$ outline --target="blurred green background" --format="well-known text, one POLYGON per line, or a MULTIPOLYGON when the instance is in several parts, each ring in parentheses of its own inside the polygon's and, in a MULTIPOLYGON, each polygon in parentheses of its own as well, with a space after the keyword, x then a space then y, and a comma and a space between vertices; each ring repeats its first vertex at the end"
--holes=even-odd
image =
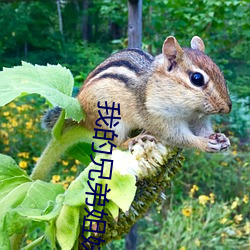
MULTIPOLYGON (((161 46, 167 36, 174 35, 182 46, 188 47, 192 37, 197 34, 204 40, 207 54, 219 65, 225 75, 233 102, 233 109, 230 115, 214 117, 214 127, 229 136, 232 145, 230 151, 218 154, 207 154, 192 150, 183 151, 186 158, 182 171, 173 181, 171 189, 166 190, 166 200, 158 204, 154 204, 150 210, 138 224, 138 249, 250 249, 249 197, 250 185, 250 156, 249 152, 250 112, 250 68, 250 1, 219 1, 211 0, 191 1, 143 0, 143 49, 154 55, 161 53, 161 46)), ((127 27, 128 17, 127 0, 83 0, 61 1, 59 9, 56 1, 17 1, 0 1, 0 68, 20 65, 21 60, 36 64, 61 64, 69 68, 74 75, 76 86, 80 86, 90 71, 113 52, 127 47, 127 27)), ((48 141, 49 136, 41 129, 40 119, 47 106, 37 95, 20 99, 0 109, 0 152, 13 156, 22 168, 30 171, 48 141)), ((51 177, 52 182, 61 183, 66 188, 85 166, 65 157, 59 164, 51 177)), ((105 249, 124 249, 124 239, 108 244, 105 249)), ((39 233, 38 229, 27 236, 26 242, 32 241, 39 233)))

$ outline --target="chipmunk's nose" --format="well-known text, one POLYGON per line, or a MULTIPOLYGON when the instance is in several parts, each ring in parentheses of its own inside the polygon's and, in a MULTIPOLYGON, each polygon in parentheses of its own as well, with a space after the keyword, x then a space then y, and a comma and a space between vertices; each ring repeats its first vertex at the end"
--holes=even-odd
POLYGON ((224 107, 219 110, 219 113, 223 114, 227 114, 230 113, 230 112, 232 108, 232 104, 231 99, 224 107))

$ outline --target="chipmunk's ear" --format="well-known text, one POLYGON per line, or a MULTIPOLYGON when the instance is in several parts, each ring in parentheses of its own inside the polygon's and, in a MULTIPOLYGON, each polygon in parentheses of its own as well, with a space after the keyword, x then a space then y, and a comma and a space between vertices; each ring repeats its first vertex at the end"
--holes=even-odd
POLYGON ((184 52, 183 51, 176 39, 175 37, 171 36, 170 36, 164 41, 163 45, 162 50, 163 55, 171 62, 173 61, 177 61, 181 60, 184 52))
POLYGON ((199 50, 203 52, 205 51, 205 46, 203 41, 200 37, 196 36, 194 36, 191 41, 191 48, 194 49, 199 50))

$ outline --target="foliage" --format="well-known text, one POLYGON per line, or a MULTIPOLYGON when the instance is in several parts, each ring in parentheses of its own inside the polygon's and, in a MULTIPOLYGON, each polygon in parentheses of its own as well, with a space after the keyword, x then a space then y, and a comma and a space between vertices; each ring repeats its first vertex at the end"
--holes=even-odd
MULTIPOLYGON (((250 29, 248 20, 250 7, 248 1, 233 0, 229 1, 204 0, 200 1, 143 0, 143 48, 154 54, 160 53, 163 40, 169 35, 175 35, 182 45, 187 45, 193 35, 199 35, 204 39, 207 53, 216 61, 225 74, 233 100, 233 110, 229 116, 215 118, 216 127, 231 136, 232 150, 224 154, 212 155, 195 152, 187 152, 183 173, 174 181, 172 191, 166 193, 168 203, 163 204, 161 213, 152 210, 141 223, 141 232, 148 228, 146 233, 140 236, 140 248, 158 249, 161 244, 177 244, 169 239, 175 239, 176 223, 180 223, 181 230, 193 228, 184 232, 185 237, 178 237, 178 246, 183 250, 191 244, 194 249, 200 247, 214 248, 208 238, 209 235, 223 249, 230 248, 230 244, 235 244, 235 248, 247 242, 245 238, 249 225, 245 218, 250 215, 243 200, 249 190, 249 105, 250 86, 249 65, 250 29), (199 200, 188 196, 194 185, 199 186, 199 196, 215 193, 215 204, 199 205, 199 200), (204 235, 202 227, 206 218, 210 218, 208 225, 208 235, 204 235), (223 224, 215 220, 224 214, 228 212, 227 222, 223 224), (192 207, 192 217, 183 215, 182 210, 192 207), (233 216, 242 214, 243 220, 237 224, 233 216), (235 202, 240 204, 234 209, 230 208, 235 202), (225 204, 228 209, 224 210, 225 204), (191 239, 187 244, 187 239, 191 239)), ((90 71, 112 52, 127 47, 127 6, 126 1, 97 0, 89 1, 89 7, 84 10, 81 0, 74 1, 62 1, 61 6, 63 25, 63 34, 59 32, 58 15, 55 1, 2 1, 0 7, 0 67, 19 65, 22 60, 43 65, 59 63, 70 68, 79 87, 90 71), (83 39, 83 16, 88 16, 88 38, 83 39)), ((48 106, 44 104, 44 100, 34 96, 24 97, 1 108, 0 137, 0 152, 12 155, 20 167, 30 174, 48 138, 47 134, 40 129, 40 118, 43 112, 48 106)), ((86 165, 65 155, 52 172, 51 182, 60 184, 67 188, 70 184, 84 169, 86 165)), ((29 232, 28 243, 42 235, 43 227, 39 231, 38 224, 34 223, 29 232)), ((120 249, 124 247, 124 240, 110 244, 109 249, 120 249)))
MULTIPOLYGON (((1 232, 0 241, 1 249, 19 249, 27 227, 34 226, 34 222, 40 230, 45 227, 44 235, 37 238, 23 249, 33 248, 43 243, 46 239, 50 242, 50 246, 53 250, 57 243, 63 249, 77 249, 79 243, 91 236, 96 236, 95 231, 101 238, 104 243, 118 237, 128 231, 135 221, 143 215, 150 205, 158 196, 162 188, 167 186, 171 178, 178 170, 180 166, 177 150, 150 142, 147 146, 134 145, 133 154, 128 150, 124 151, 117 149, 111 154, 99 154, 95 156, 93 161, 75 178, 64 192, 63 185, 56 184, 54 175, 51 183, 44 182, 62 154, 66 152, 72 156, 79 157, 80 161, 85 164, 89 163, 89 157, 82 157, 82 152, 89 149, 94 133, 76 122, 73 126, 63 126, 67 112, 69 120, 78 117, 79 120, 84 118, 78 114, 80 104, 77 99, 71 97, 73 80, 69 71, 59 65, 55 66, 49 65, 47 67, 23 63, 23 65, 10 69, 4 69, 0 74, 1 101, 0 105, 4 105, 13 100, 21 94, 36 93, 44 96, 48 101, 62 106, 69 100, 79 105, 67 105, 61 109, 61 114, 52 130, 52 138, 38 160, 30 176, 20 168, 27 168, 27 161, 21 161, 18 166, 13 158, 0 153, 0 184, 1 188, 0 199, 3 205, 0 214, 0 228, 1 232), (92 223, 99 222, 101 220, 101 229, 98 224, 92 227, 92 223), (111 167, 109 162, 103 159, 112 160, 111 167), (103 163, 101 171, 98 163, 103 163), (107 177, 112 174, 112 178, 107 177)), ((102 150, 110 151, 110 147, 105 149, 102 140, 95 140, 95 146, 101 145, 102 150)), ((22 152, 17 155, 29 159, 29 153, 22 152)), ((3 133, 7 139, 9 136, 7 132, 3 133)), ((5 111, 5 116, 8 116, 8 111, 5 111)), ((8 140, 4 143, 9 144, 8 140)))
MULTIPOLYGON (((249 245, 250 221, 246 218, 247 214, 246 212, 249 203, 247 195, 243 200, 238 198, 237 198, 231 203, 217 202, 212 192, 208 195, 200 195, 196 198, 185 198, 185 200, 176 210, 168 210, 164 215, 159 213, 154 213, 152 217, 146 217, 147 224, 151 223, 149 227, 145 226, 146 230, 142 230, 140 233, 143 239, 139 245, 138 249, 182 249, 180 250, 189 249, 246 249, 249 245)), ((196 185, 194 188, 198 188, 196 185)))
POLYGON ((41 106, 47 107, 42 99, 36 98, 38 97, 33 95, 20 98, 17 102, 11 102, 11 103, 1 108, 1 113, 0 134, 1 138, 0 145, 0 152, 5 154, 12 155, 14 159, 18 162, 20 167, 26 170, 26 168, 30 174, 31 168, 37 161, 39 155, 43 148, 46 144, 48 137, 46 133, 41 131, 40 120, 43 113, 43 110, 36 108, 41 106), (39 134, 41 136, 36 136, 39 134))
MULTIPOLYGON (((97 179, 98 171, 92 174, 92 180, 89 187, 87 184, 88 177, 90 168, 98 170, 98 166, 96 166, 92 163, 74 180, 65 192, 62 186, 54 183, 49 183, 43 182, 38 179, 45 179, 54 165, 56 160, 69 148, 77 142, 86 142, 80 146, 90 143, 89 137, 93 134, 80 126, 80 130, 75 126, 70 130, 63 131, 61 124, 61 120, 65 121, 63 115, 57 122, 53 131, 54 136, 37 163, 30 178, 21 168, 27 168, 27 161, 20 161, 18 166, 12 158, 0 153, 1 162, 0 167, 0 181, 1 191, 0 198, 3 205, 0 213, 1 247, 3 249, 18 248, 18 244, 19 240, 14 237, 11 244, 9 237, 15 234, 19 234, 34 221, 41 222, 35 224, 42 229, 46 222, 50 225, 46 227, 45 235, 49 240, 53 249, 56 244, 56 238, 62 249, 70 249, 77 246, 78 238, 84 215, 88 215, 85 211, 87 208, 91 212, 92 206, 86 203, 86 192, 92 192, 93 185, 99 180, 99 184, 106 185, 115 190, 111 193, 107 193, 107 198, 111 201, 105 207, 105 211, 116 219, 120 208, 124 213, 128 210, 133 200, 136 191, 135 178, 132 174, 121 174, 120 169, 113 169, 113 177, 111 180, 107 179, 97 179), (125 195, 126 199, 121 199, 121 191, 125 195), (54 161, 52 157, 56 157, 54 161)), ((0 73, 1 83, 1 105, 4 105, 20 95, 23 94, 33 93, 40 94, 47 98, 47 103, 51 102, 63 106, 66 101, 70 99, 79 105, 66 105, 61 113, 66 112, 71 120, 77 114, 80 105, 77 100, 71 97, 73 86, 73 79, 71 73, 66 69, 59 66, 34 66, 30 64, 23 63, 23 65, 12 69, 5 69, 0 73)), ((43 242, 44 238, 43 235, 30 244, 34 246, 43 242)), ((9 144, 9 134, 5 131, 0 131, 5 137, 4 144, 9 144)), ((22 158, 30 158, 29 152, 22 152, 17 155, 22 158)), ((95 159, 98 163, 103 158, 108 158, 100 153, 95 159)), ((106 167, 103 175, 108 176, 109 167, 106 167)), ((4 116, 8 120, 9 115, 8 111, 4 111, 4 116)), ((125 158, 128 153, 121 151, 120 156, 123 154, 125 158)), ((78 120, 84 117, 79 115, 78 120)), ((11 107, 16 107, 14 103, 11 107)), ((80 152, 85 149, 80 148, 80 152)), ((100 199, 106 199, 105 196, 100 199)))
MULTIPOLYGON (((176 176, 172 183, 171 189, 166 190, 166 200, 154 205, 147 214, 138 224, 139 239, 138 249, 194 249, 248 249, 250 232, 249 229, 249 201, 250 179, 250 167, 249 146, 240 147, 237 140, 231 132, 230 139, 233 145, 230 151, 220 154, 208 154, 197 151, 192 152, 188 151, 185 152, 185 159, 182 172, 176 176)), ((114 242, 106 249, 121 249, 122 242, 114 242)))
MULTIPOLYGON (((198 186, 199 190, 195 192, 195 198, 204 195, 215 194, 215 200, 218 206, 212 210, 209 206, 203 210, 203 216, 220 216, 221 209, 226 203, 232 205, 234 201, 239 201, 240 204, 235 211, 235 215, 242 214, 244 220, 249 216, 247 206, 243 200, 247 201, 247 195, 250 189, 249 176, 250 159, 248 153, 249 149, 246 144, 240 146, 239 141, 231 131, 235 124, 232 123, 216 127, 224 131, 225 128, 229 133, 232 146, 231 150, 222 154, 207 154, 197 151, 193 152, 187 151, 182 173, 175 177, 171 191, 166 193, 167 197, 167 201, 161 206, 157 207, 160 212, 156 213, 153 207, 147 217, 139 223, 141 232, 148 228, 147 234, 142 234, 139 239, 141 243, 149 237, 153 242, 154 236, 150 236, 151 233, 162 235, 167 233, 168 227, 164 226, 164 231, 161 232, 163 223, 172 228, 167 222, 166 211, 170 211, 171 218, 183 218, 182 208, 191 204, 189 195, 194 185, 198 186)), ((1 108, 2 115, 0 127, 1 135, 0 150, 5 153, 13 155, 20 167, 30 173, 43 147, 48 139, 46 135, 40 128, 40 117, 47 106, 42 99, 37 98, 37 96, 26 96, 1 108)), ((61 184, 65 189, 80 173, 84 168, 83 164, 68 157, 63 157, 65 158, 59 161, 51 176, 51 182, 61 184)), ((35 223, 31 228, 26 242, 30 243, 41 235, 43 227, 35 223)), ((218 240, 223 240, 225 236, 233 240, 235 244, 242 239, 238 230, 244 231, 241 226, 240 228, 232 223, 235 235, 228 235, 218 236, 218 240)), ((210 233, 214 232, 217 226, 220 226, 219 232, 227 232, 228 225, 218 223, 215 228, 211 224, 210 233)), ((112 249, 120 249, 123 241, 112 243, 109 247, 112 249)), ((194 241, 197 238, 201 230, 192 233, 194 241)), ((155 249, 158 245, 152 245, 148 249, 155 249)), ((203 241, 199 240, 203 244, 207 245, 203 237, 203 241)), ((200 206, 194 197, 193 202, 200 206)), ((232 219, 233 213, 228 205, 232 219)), ((201 224, 193 226, 196 228, 201 224)), ((244 226, 244 221, 240 225, 244 226)), ((195 224, 196 220, 191 222, 195 224)), ((224 244, 229 241, 225 240, 224 244)), ((183 223, 187 223, 184 219, 183 223)))
MULTIPOLYGON (((60 34, 57 7, 54 1, 15 1, 2 3, 0 7, 0 27, 2 31, 0 35, 0 66, 13 66, 19 64, 21 60, 44 65, 48 63, 54 64, 59 63, 69 67, 79 81, 85 79, 87 74, 110 53, 118 48, 126 47, 127 19, 127 6, 126 1, 95 0, 89 1, 86 9, 82 8, 84 3, 80 0, 74 1, 62 1, 61 7, 63 26, 63 34, 60 34), (85 25, 87 28, 88 38, 83 41, 83 35, 85 25), (114 39, 116 43, 111 43, 114 39), (121 44, 116 44, 119 40, 121 44)), ((249 65, 249 57, 250 29, 248 19, 250 6, 247 1, 234 0, 228 1, 205 0, 197 2, 184 0, 179 1, 163 0, 143 0, 143 38, 144 48, 155 54, 159 53, 164 39, 169 35, 175 35, 182 45, 187 45, 193 35, 199 35, 204 39, 207 53, 220 65, 224 72, 232 93, 244 97, 248 96, 250 91, 248 82, 250 78, 248 69, 249 65)))
POLYGON ((71 97, 73 90, 74 81, 70 71, 60 65, 54 66, 55 65, 41 66, 34 66, 28 63, 23 62, 22 65, 11 69, 4 68, 0 75, 1 80, 0 87, 0 105, 2 106, 8 103, 20 95, 31 94, 35 93, 40 95, 46 98, 49 103, 54 106, 58 106, 66 110, 65 117, 66 119, 70 117, 78 122, 84 118, 83 111, 79 103, 75 98, 71 97))
POLYGON ((247 194, 250 187, 250 178, 249 174, 250 162, 250 158, 247 153, 248 147, 244 149, 240 149, 235 142, 235 137, 230 137, 232 145, 231 150, 222 154, 207 154, 197 151, 192 154, 186 151, 186 160, 183 167, 184 169, 185 175, 181 175, 175 179, 173 188, 175 189, 175 185, 180 186, 182 182, 182 190, 175 190, 175 200, 181 201, 183 195, 195 184, 200 187, 200 191, 203 193, 215 193, 218 201, 229 201, 237 197, 243 197, 244 194, 247 194))

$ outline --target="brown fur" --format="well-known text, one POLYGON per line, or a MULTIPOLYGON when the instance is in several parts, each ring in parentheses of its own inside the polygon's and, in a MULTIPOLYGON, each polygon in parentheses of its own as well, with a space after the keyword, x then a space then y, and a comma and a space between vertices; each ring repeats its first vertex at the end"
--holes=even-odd
MULTIPOLYGON (((182 49, 174 37, 168 37, 163 45, 163 53, 155 58, 145 52, 136 49, 132 50, 125 50, 113 55, 98 66, 87 78, 78 96, 78 98, 87 115, 84 125, 92 130, 95 126, 95 122, 99 117, 97 103, 99 100, 103 106, 106 100, 110 107, 113 102, 120 103, 121 113, 121 120, 119 126, 114 128, 118 136, 116 143, 121 144, 125 142, 131 130, 136 129, 142 129, 148 132, 158 140, 165 144, 173 145, 183 147, 194 147, 210 152, 218 149, 222 144, 217 142, 216 149, 207 137, 213 133, 207 114, 216 113, 226 113, 230 112, 231 104, 224 77, 218 67, 208 56, 203 53, 205 47, 203 42, 198 36, 192 39, 191 46, 197 49, 182 49), (200 70, 206 74, 205 78, 209 80, 201 87, 194 86, 190 81, 189 73, 195 70, 200 70)), ((102 128, 107 129, 104 123, 102 128)))

